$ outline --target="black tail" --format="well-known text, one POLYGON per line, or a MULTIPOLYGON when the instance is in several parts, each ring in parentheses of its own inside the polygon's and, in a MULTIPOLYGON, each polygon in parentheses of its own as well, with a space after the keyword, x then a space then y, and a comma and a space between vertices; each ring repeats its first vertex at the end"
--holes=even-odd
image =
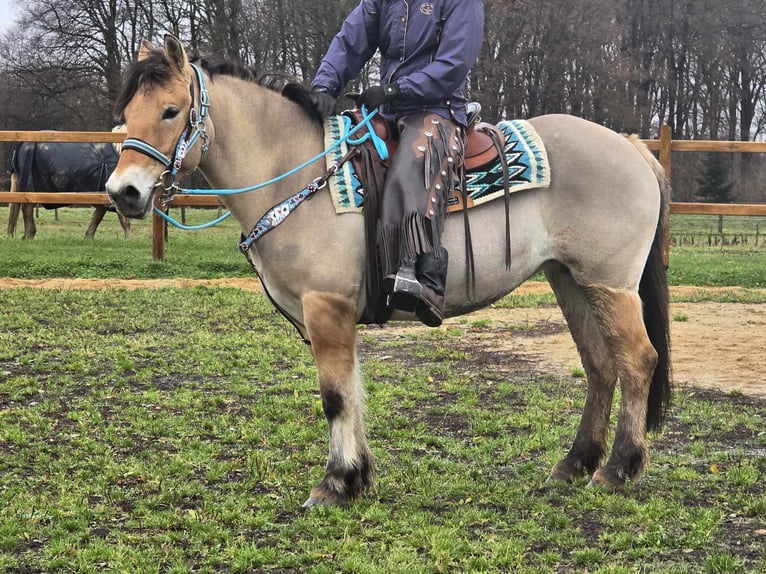
MULTIPOLYGON (((18 191, 18 174, 19 170, 18 165, 18 153, 22 143, 18 143, 14 148, 12 154, 11 162, 6 172, 11 175, 12 179, 11 191, 18 191)), ((9 206, 9 216, 7 230, 7 237, 15 237, 19 214, 21 210, 21 203, 11 203, 9 206)))
POLYGON ((662 193, 662 205, 653 244, 639 286, 639 294, 643 303, 644 322, 650 340, 658 355, 657 364, 654 371, 650 387, 647 408, 647 430, 660 430, 672 398, 672 373, 670 353, 669 292, 667 280, 665 260, 665 239, 667 227, 669 223, 669 203, 670 187, 660 163, 647 151, 644 155, 655 171, 662 193))
MULTIPOLYGON (((7 230, 7 237, 14 237, 16 232, 17 225, 19 214, 21 210, 21 203, 9 203, 9 216, 7 230)), ((11 177, 15 177, 14 173, 11 177)))

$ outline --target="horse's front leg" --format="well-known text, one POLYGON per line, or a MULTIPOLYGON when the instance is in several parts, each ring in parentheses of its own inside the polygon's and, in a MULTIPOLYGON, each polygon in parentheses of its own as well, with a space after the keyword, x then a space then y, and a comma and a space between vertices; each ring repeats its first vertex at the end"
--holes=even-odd
POLYGON ((107 211, 107 206, 96 205, 89 225, 85 232, 85 238, 91 240, 94 238, 95 233, 97 229, 104 217, 107 211))
POLYGON ((374 467, 374 460, 366 440, 364 419, 365 405, 365 394, 361 379, 356 352, 355 304, 351 299, 333 293, 310 292, 303 297, 304 322, 317 368, 323 407, 329 426, 329 456, 325 476, 319 485, 311 490, 310 496, 303 506, 307 508, 322 504, 345 504, 362 493, 371 484, 374 467))
POLYGON ((131 238, 131 223, 130 219, 126 217, 121 214, 117 213, 120 222, 124 233, 124 237, 126 240, 131 238))

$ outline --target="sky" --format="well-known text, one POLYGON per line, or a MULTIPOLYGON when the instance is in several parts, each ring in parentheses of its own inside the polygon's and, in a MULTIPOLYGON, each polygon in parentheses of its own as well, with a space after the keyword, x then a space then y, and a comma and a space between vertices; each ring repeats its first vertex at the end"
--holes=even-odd
POLYGON ((14 0, 0 0, 0 32, 6 31, 14 22, 19 13, 14 0))

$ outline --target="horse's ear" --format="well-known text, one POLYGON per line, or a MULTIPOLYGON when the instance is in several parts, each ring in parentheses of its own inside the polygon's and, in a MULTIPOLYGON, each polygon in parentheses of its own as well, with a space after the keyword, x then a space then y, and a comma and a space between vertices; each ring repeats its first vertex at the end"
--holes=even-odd
POLYGON ((138 54, 138 60, 140 61, 148 58, 152 51, 156 50, 154 46, 149 40, 144 39, 141 43, 138 54))
POLYGON ((166 34, 164 38, 164 47, 165 53, 170 62, 180 71, 184 69, 187 64, 187 57, 184 49, 180 41, 174 36, 170 34, 166 34))

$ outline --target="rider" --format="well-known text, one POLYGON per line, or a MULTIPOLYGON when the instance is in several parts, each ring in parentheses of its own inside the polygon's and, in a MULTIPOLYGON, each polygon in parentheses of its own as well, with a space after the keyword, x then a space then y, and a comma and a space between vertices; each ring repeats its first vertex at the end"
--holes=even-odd
POLYGON ((358 102, 370 109, 379 108, 380 114, 395 126, 399 142, 386 178, 378 242, 384 265, 384 287, 394 308, 413 312, 428 326, 439 326, 443 320, 448 254, 440 242, 448 194, 460 181, 466 120, 466 100, 463 91, 470 69, 479 56, 483 37, 484 9, 482 0, 361 0, 357 7, 349 14, 331 44, 312 82, 312 99, 320 116, 325 117, 333 113, 337 97, 346 84, 355 77, 379 48, 381 54, 380 83, 363 91, 358 102))

